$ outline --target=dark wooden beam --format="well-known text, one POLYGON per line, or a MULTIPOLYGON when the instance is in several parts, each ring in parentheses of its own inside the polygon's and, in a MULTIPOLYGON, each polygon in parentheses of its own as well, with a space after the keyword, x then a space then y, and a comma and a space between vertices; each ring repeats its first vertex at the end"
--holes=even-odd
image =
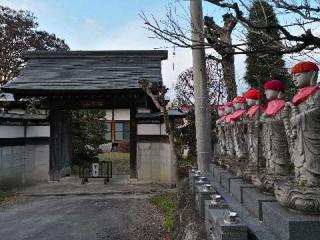
POLYGON ((136 144, 137 140, 137 123, 136 118, 137 108, 135 99, 133 99, 131 104, 130 111, 130 177, 133 178, 137 178, 137 150, 136 152, 137 146, 136 144))
POLYGON ((72 148, 72 144, 71 139, 72 139, 71 130, 72 132, 71 125, 71 111, 55 110, 51 110, 50 113, 50 153, 49 172, 51 180, 56 180, 64 176, 69 175, 71 171, 72 148))

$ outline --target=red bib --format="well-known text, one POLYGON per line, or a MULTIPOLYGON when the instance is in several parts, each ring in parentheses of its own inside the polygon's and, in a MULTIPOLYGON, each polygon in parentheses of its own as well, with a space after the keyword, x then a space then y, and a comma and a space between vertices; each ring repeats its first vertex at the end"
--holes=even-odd
POLYGON ((222 121, 223 123, 226 119, 226 116, 221 116, 218 120, 222 121))
POLYGON ((247 112, 247 110, 241 109, 238 110, 231 115, 230 118, 231 121, 236 121, 240 120, 243 115, 247 112))
POLYGON ((233 114, 230 114, 225 117, 225 121, 226 123, 230 123, 231 122, 231 118, 233 114))
POLYGON ((266 114, 270 116, 274 116, 278 114, 285 106, 285 101, 281 99, 274 99, 274 100, 267 102, 263 109, 266 114))
POLYGON ((301 88, 295 96, 293 97, 292 102, 296 105, 297 105, 303 102, 309 98, 309 97, 313 96, 316 92, 320 90, 320 87, 318 86, 306 86, 308 87, 301 88))
POLYGON ((248 115, 250 119, 256 114, 259 109, 259 106, 258 105, 254 105, 250 107, 248 111, 248 115))

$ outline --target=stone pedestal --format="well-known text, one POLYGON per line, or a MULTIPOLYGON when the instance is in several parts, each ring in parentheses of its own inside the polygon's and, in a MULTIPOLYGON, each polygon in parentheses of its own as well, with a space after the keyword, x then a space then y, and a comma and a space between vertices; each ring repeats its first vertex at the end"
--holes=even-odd
POLYGON ((198 186, 203 186, 204 184, 208 184, 210 183, 208 179, 208 178, 201 176, 199 177, 197 177, 199 178, 194 180, 193 189, 193 193, 195 193, 197 185, 198 186))
POLYGON ((231 182, 231 180, 236 179, 241 179, 241 177, 238 177, 231 174, 227 172, 220 172, 220 183, 226 190, 230 192, 231 182))
POLYGON ((261 221, 263 221, 263 217, 262 204, 265 202, 277 202, 276 198, 272 196, 265 195, 259 192, 257 189, 253 188, 243 188, 242 191, 242 201, 241 203, 256 217, 261 221))
POLYGON ((248 184, 244 182, 240 179, 234 178, 235 179, 230 179, 230 187, 229 191, 235 199, 236 198, 239 202, 243 202, 243 189, 248 188, 255 188, 252 184, 248 184))
POLYGON ((268 225, 272 232, 278 236, 282 240, 313 240, 320 239, 320 216, 310 216, 290 211, 281 206, 280 206, 278 202, 263 202, 262 205, 263 218, 263 222, 268 225))
POLYGON ((224 173, 228 173, 228 171, 220 167, 216 167, 218 168, 214 168, 214 177, 215 181, 219 182, 220 184, 221 182, 221 175, 222 171, 224 173))
POLYGON ((236 223, 227 223, 225 220, 226 213, 227 215, 230 210, 228 209, 208 209, 207 222, 208 220, 207 226, 209 238, 207 239, 218 240, 247 240, 248 238, 248 229, 246 225, 238 218, 236 219, 236 223))
POLYGON ((211 188, 211 190, 208 190, 206 187, 202 186, 196 186, 195 191, 195 200, 196 208, 200 217, 203 218, 205 217, 205 201, 211 199, 211 195, 215 193, 215 190, 211 188))

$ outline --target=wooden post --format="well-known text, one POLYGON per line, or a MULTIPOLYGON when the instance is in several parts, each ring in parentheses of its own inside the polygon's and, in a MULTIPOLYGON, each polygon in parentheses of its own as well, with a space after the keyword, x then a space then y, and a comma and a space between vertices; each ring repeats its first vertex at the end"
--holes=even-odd
POLYGON ((50 110, 50 161, 49 174, 51 180, 57 180, 61 177, 71 174, 72 145, 71 113, 70 111, 58 110, 50 110))
POLYGON ((137 150, 136 152, 137 148, 136 142, 137 142, 136 138, 137 134, 137 127, 136 116, 137 110, 136 105, 136 101, 134 100, 131 105, 130 108, 130 178, 137 178, 137 150))

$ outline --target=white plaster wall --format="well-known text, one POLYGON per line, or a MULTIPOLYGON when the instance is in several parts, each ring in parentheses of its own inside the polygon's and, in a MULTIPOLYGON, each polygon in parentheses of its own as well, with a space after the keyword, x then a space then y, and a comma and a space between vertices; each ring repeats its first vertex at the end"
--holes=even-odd
POLYGON ((112 118, 112 109, 106 109, 106 113, 105 118, 106 120, 110 120, 111 122, 112 118))
POLYGON ((24 137, 24 126, 0 126, 0 138, 17 138, 24 137))
POLYGON ((114 109, 114 120, 130 120, 130 109, 114 109))
POLYGON ((160 124, 137 124, 137 134, 140 135, 160 135, 160 124))
POLYGON ((50 126, 28 126, 27 129, 27 137, 50 137, 50 126))
POLYGON ((8 110, 8 113, 17 114, 25 114, 26 112, 26 110, 22 109, 12 109, 8 110))

